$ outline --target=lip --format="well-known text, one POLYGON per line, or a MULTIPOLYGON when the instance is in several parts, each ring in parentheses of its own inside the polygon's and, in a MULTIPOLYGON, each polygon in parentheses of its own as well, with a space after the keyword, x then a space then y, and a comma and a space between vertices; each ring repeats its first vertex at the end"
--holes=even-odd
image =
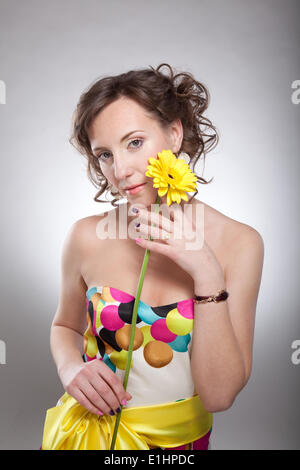
POLYGON ((134 194, 135 194, 141 191, 146 183, 142 183, 142 184, 136 186, 131 188, 132 189, 126 189, 126 193, 131 195, 134 194))

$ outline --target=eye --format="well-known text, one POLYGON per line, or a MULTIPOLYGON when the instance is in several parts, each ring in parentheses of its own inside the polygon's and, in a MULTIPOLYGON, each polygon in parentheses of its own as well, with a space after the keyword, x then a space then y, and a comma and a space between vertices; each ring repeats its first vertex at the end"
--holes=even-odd
MULTIPOLYGON (((131 141, 130 144, 134 142, 141 142, 142 144, 143 140, 144 139, 135 139, 131 141)), ((137 146, 134 145, 134 148, 139 148, 141 145, 137 147, 137 146)))
POLYGON ((102 155, 104 155, 108 153, 109 152, 104 152, 96 156, 97 159, 102 160, 107 160, 107 158, 102 158, 102 155))
MULTIPOLYGON (((137 143, 135 142, 141 143, 141 145, 134 145, 133 148, 140 148, 143 142, 143 139, 138 139, 140 138, 136 139, 135 139, 129 142, 129 145, 133 143, 137 143)), ((100 154, 95 157, 99 159, 99 160, 106 161, 110 158, 109 157, 107 158, 103 158, 103 155, 108 154, 110 153, 108 152, 104 152, 100 154)))

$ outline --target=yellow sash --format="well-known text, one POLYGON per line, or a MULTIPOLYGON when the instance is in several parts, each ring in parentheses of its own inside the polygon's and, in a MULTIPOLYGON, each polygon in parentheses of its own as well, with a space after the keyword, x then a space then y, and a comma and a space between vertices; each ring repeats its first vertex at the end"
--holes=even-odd
MULTIPOLYGON (((178 402, 171 402, 155 405, 124 408, 122 410, 115 446, 115 450, 147 450, 157 447, 177 447, 195 441, 207 433, 213 425, 213 415, 205 410, 198 394, 178 402)), ((116 416, 104 415, 99 417, 87 410, 71 396, 65 393, 61 399, 63 403, 47 410, 41 450, 110 450, 116 416)))

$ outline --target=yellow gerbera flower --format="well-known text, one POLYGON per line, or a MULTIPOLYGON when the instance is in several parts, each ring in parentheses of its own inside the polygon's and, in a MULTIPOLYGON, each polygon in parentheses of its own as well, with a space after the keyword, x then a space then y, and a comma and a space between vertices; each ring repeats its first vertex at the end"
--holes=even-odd
POLYGON ((158 158, 154 158, 150 157, 148 160, 150 164, 147 168, 145 175, 153 178, 153 187, 158 189, 158 195, 161 197, 167 193, 167 202, 168 206, 175 202, 180 203, 182 198, 183 199, 188 202, 187 192, 195 191, 197 178, 195 174, 190 169, 187 163, 182 159, 176 157, 171 150, 162 150, 162 152, 158 152, 158 158))

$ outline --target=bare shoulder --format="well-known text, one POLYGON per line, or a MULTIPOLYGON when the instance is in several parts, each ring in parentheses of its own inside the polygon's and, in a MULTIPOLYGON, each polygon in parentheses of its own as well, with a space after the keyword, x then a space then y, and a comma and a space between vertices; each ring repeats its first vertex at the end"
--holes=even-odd
POLYGON ((251 285, 257 284, 257 288, 258 290, 261 279, 264 259, 264 241, 262 235, 253 227, 244 223, 238 223, 238 224, 232 236, 232 245, 230 251, 230 259, 227 270, 228 272, 228 276, 237 272, 242 272, 246 280, 249 277, 251 285))
POLYGON ((262 261, 264 254, 264 243, 263 238, 259 231, 252 226, 230 217, 223 213, 208 205, 206 205, 208 227, 207 229, 209 234, 214 241, 220 255, 224 261, 224 265, 228 268, 238 261, 239 255, 246 249, 249 254, 256 256, 258 261, 262 261))
POLYGON ((88 251, 87 251, 91 245, 93 231, 93 227, 96 223, 95 216, 88 216, 74 221, 68 229, 63 242, 62 253, 62 262, 65 270, 69 276, 71 271, 75 277, 80 276, 82 263, 83 260, 88 251))
POLYGON ((59 301, 56 313, 53 322, 54 325, 67 326, 82 334, 85 328, 86 321, 85 312, 86 306, 85 301, 85 297, 87 286, 82 275, 82 270, 83 262, 90 246, 89 240, 91 239, 92 227, 94 223, 93 217, 86 217, 76 221, 69 227, 63 243, 61 265, 61 281, 60 286, 59 301))
MULTIPOLYGON (((77 248, 88 248, 91 244, 97 240, 97 227, 100 221, 107 217, 108 211, 105 212, 84 217, 75 221, 71 226, 69 230, 68 236, 72 238, 77 248)), ((115 211, 115 209, 112 210, 115 211)))
POLYGON ((263 241, 261 234, 253 227, 247 224, 232 218, 209 205, 205 204, 205 207, 208 212, 208 217, 209 227, 215 230, 216 227, 223 237, 225 242, 242 241, 246 239, 251 239, 255 242, 256 239, 257 243, 262 243, 263 241))
POLYGON ((231 256, 239 252, 247 247, 247 249, 251 248, 252 250, 262 254, 264 251, 264 241, 262 236, 257 229, 250 225, 233 219, 230 219, 227 225, 225 233, 225 237, 228 249, 231 256))
POLYGON ((81 232, 87 231, 94 227, 98 222, 100 220, 107 216, 107 215, 109 211, 105 211, 105 212, 97 214, 84 217, 73 222, 72 226, 74 230, 78 233, 83 233, 81 232))

